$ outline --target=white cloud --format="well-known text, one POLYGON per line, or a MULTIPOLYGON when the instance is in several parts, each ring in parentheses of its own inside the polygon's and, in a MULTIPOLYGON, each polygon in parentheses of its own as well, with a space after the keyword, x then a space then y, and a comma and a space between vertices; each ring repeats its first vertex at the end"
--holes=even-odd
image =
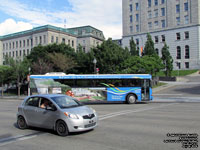
MULTIPOLYGON (((6 13, 14 17, 16 17, 25 20, 34 26, 36 26, 48 24, 64 27, 64 21, 66 18, 66 27, 74 27, 79 26, 90 25, 94 27, 103 31, 106 38, 111 37, 114 39, 117 38, 121 38, 122 34, 122 29, 121 25, 122 15, 121 0, 69 0, 70 3, 73 11, 68 11, 66 8, 66 11, 49 11, 45 10, 45 8, 42 10, 28 6, 19 2, 20 1, 12 0, 7 1, 3 0, 0 0, 0 10, 2 10, 6 13)), ((48 1, 51 2, 51 0, 48 1)))
POLYGON ((4 35, 13 33, 22 31, 32 29, 33 27, 30 23, 20 22, 16 22, 16 21, 12 19, 8 19, 6 20, 2 23, 0 23, 0 35, 4 35))

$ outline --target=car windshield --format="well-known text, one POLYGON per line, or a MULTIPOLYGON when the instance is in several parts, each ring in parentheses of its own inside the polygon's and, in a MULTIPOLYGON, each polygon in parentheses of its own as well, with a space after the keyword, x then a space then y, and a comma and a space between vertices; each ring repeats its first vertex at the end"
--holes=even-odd
POLYGON ((82 104, 75 99, 72 98, 67 96, 59 96, 57 97, 52 97, 53 101, 62 109, 66 108, 77 107, 82 106, 82 104))

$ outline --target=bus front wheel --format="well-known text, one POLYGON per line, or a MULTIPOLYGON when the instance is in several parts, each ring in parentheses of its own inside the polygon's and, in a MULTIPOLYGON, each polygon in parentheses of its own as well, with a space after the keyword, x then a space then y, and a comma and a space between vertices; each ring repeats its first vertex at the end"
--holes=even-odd
POLYGON ((137 98, 136 97, 134 94, 129 94, 126 99, 126 101, 128 104, 132 104, 136 103, 137 98))

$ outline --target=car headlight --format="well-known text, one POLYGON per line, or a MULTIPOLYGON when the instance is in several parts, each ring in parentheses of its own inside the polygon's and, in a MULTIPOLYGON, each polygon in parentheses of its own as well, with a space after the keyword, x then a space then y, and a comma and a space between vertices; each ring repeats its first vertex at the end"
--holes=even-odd
POLYGON ((64 112, 64 114, 68 117, 72 119, 79 119, 79 118, 76 114, 68 113, 69 112, 64 112))

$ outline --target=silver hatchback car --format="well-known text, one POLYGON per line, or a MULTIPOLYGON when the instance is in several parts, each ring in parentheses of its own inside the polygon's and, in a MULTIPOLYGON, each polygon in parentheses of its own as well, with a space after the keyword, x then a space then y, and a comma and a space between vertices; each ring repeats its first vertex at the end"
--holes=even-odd
POLYGON ((75 99, 71 97, 65 95, 55 94, 48 94, 46 95, 36 95, 27 97, 18 108, 17 119, 17 124, 20 129, 25 129, 29 127, 27 126, 31 126, 43 128, 52 129, 56 131, 58 135, 63 136, 65 136, 69 134, 69 132, 74 132, 85 131, 90 130, 96 127, 98 122, 98 118, 97 114, 95 110, 87 106, 85 106, 75 99))

